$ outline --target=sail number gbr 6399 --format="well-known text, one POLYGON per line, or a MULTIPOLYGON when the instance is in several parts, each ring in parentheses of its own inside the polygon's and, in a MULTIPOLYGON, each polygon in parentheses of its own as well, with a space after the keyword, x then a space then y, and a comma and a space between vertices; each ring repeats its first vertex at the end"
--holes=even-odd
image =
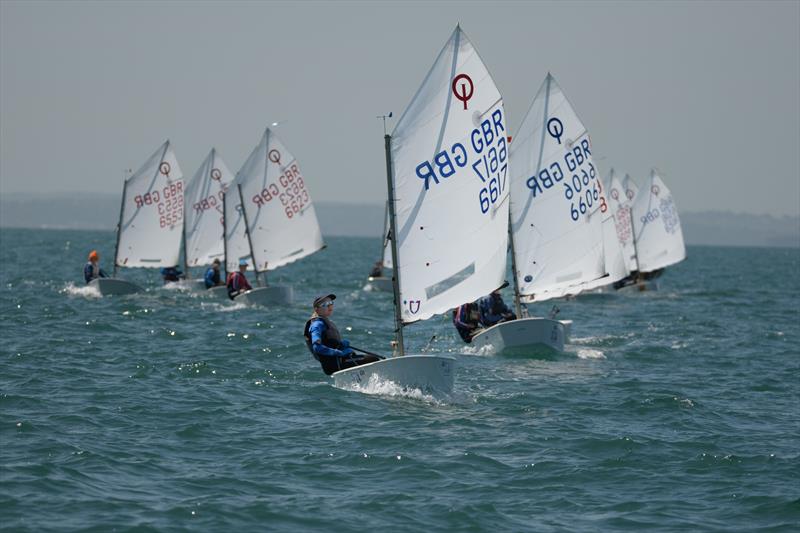
POLYGON ((508 155, 503 110, 500 106, 470 132, 466 143, 456 142, 436 154, 431 161, 423 161, 416 166, 416 175, 424 181, 424 187, 426 191, 433 185, 439 185, 441 181, 451 177, 461 168, 470 167, 483 185, 479 190, 476 200, 483 214, 488 213, 490 207, 499 201, 506 186, 508 155))

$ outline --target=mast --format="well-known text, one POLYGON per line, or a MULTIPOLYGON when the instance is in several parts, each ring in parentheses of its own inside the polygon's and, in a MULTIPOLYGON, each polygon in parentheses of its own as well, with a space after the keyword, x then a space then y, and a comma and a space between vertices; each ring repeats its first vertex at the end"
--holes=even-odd
POLYGON ((225 279, 227 285, 227 273, 228 275, 227 266, 228 257, 227 236, 227 218, 225 215, 226 211, 227 191, 223 191, 223 199, 222 197, 223 205, 223 245, 224 263, 225 279))
POLYGON ((393 270, 392 281, 394 302, 395 318, 395 331, 399 356, 405 356, 403 336, 403 325, 400 306, 399 275, 400 271, 398 257, 395 205, 393 181, 393 175, 391 153, 391 135, 385 133, 385 147, 387 178, 389 218, 391 237, 391 246, 393 270))
POLYGON ((508 228, 512 268, 512 275, 514 286, 514 299, 515 311, 517 318, 522 318, 520 299, 519 288, 517 276, 517 272, 515 252, 514 243, 513 230, 511 218, 511 210, 509 207, 508 222, 508 228))
POLYGON ((184 270, 184 275, 186 276, 186 280, 190 278, 189 273, 188 258, 188 254, 186 234, 186 215, 185 211, 186 205, 184 202, 183 226, 182 237, 183 242, 184 270))
POLYGON ((638 254, 636 238, 636 230, 634 224, 634 219, 633 215, 632 206, 628 206, 628 210, 631 223, 631 231, 632 241, 634 249, 634 256, 636 260, 636 271, 639 272, 638 254))
POLYGON ((244 216, 245 230, 247 235, 250 251, 250 255, 254 264, 253 266, 255 273, 256 278, 256 282, 258 286, 262 286, 259 271, 257 267, 255 259, 255 255, 253 251, 253 247, 249 227, 246 211, 241 190, 241 184, 238 182, 237 187, 239 194, 239 199, 241 203, 243 218, 244 216))
MULTIPOLYGON (((122 221, 126 196, 127 182, 127 178, 124 178, 123 187, 123 191, 118 224, 117 226, 114 259, 113 272, 112 277, 116 277, 118 268, 117 267, 117 263, 119 246, 122 221)), ((126 172, 124 169, 123 173, 124 177, 126 172)))

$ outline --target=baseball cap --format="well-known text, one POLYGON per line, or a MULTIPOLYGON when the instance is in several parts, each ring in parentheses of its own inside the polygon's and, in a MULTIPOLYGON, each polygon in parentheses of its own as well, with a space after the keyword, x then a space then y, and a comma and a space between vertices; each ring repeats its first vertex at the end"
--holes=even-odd
POLYGON ((313 305, 315 308, 318 307, 327 300, 333 301, 337 297, 333 294, 329 294, 327 295, 319 296, 314 300, 313 305))

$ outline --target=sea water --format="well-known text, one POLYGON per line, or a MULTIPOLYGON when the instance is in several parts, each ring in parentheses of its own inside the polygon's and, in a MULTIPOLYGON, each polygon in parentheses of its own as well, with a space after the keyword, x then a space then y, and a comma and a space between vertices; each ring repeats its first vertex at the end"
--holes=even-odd
MULTIPOLYGON (((667 270, 656 292, 591 296, 557 301, 558 317, 575 321, 566 354, 501 357, 473 352, 457 338, 447 315, 405 328, 408 351, 452 354, 458 359, 454 393, 441 398, 380 383, 364 392, 336 389, 307 351, 301 334, 315 295, 337 293, 333 318, 353 344, 379 353, 389 353, 394 319, 391 294, 364 290, 365 278, 381 247, 378 239, 328 238, 325 251, 269 274, 269 284, 294 286, 296 301, 287 307, 261 308, 163 287, 155 270, 122 269, 118 276, 145 285, 147 292, 127 297, 101 297, 83 284, 82 268, 89 250, 98 249, 103 267, 110 272, 115 238, 112 232, 2 229, 0 313, 0 528, 11 531, 83 530, 332 531, 797 531, 800 513, 800 249, 689 247, 686 261, 667 270)), ((553 303, 531 306, 532 314, 548 314, 553 303)))

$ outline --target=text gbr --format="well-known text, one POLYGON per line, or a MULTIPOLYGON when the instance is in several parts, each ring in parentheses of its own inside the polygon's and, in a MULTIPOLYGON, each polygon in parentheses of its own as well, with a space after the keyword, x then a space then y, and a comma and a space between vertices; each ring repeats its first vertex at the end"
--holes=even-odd
POLYGON ((479 191, 478 200, 482 214, 487 213, 491 205, 497 202, 506 185, 507 162, 507 150, 503 112, 501 107, 492 112, 491 116, 480 123, 480 127, 474 128, 469 135, 470 142, 466 148, 461 142, 456 142, 447 149, 441 151, 434 156, 432 162, 426 160, 416 165, 416 175, 424 181, 425 190, 429 190, 432 180, 435 185, 440 184, 440 180, 448 178, 455 174, 458 168, 465 168, 469 163, 481 182, 488 184, 479 191))

